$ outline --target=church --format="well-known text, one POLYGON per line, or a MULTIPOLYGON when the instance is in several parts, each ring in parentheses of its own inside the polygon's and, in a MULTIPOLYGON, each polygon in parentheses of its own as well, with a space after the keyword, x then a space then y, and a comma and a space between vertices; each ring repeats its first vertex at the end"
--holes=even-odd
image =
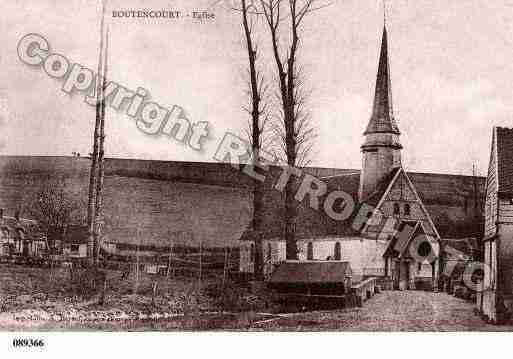
MULTIPOLYGON (((404 169, 401 159, 401 133, 394 116, 391 75, 388 51, 387 29, 384 25, 371 115, 364 133, 364 140, 361 146, 362 160, 362 171, 353 173, 346 173, 320 178, 331 188, 341 190, 351 194, 360 207, 371 208, 369 217, 361 227, 354 227, 354 218, 331 228, 327 223, 329 219, 321 218, 316 221, 308 217, 317 216, 307 209, 300 210, 296 227, 299 237, 297 242, 299 250, 298 261, 339 261, 348 262, 357 281, 369 276, 380 276, 390 278, 395 288, 403 290, 421 288, 437 289, 439 273, 441 269, 440 256, 440 245, 442 238, 433 218, 418 191, 416 184, 419 173, 412 176, 404 169)), ((265 234, 263 241, 264 275, 269 276, 277 265, 285 260, 285 242, 279 232, 265 234)), ((249 233, 241 239, 241 252, 240 271, 253 272, 254 245, 249 233)), ((320 212, 317 217, 323 217, 320 212)))
MULTIPOLYGON (((373 102, 369 106, 371 117, 361 121, 367 123, 361 147, 363 169, 305 167, 300 170, 325 182, 329 191, 342 190, 354 199, 357 209, 347 220, 338 221, 299 202, 295 232, 301 261, 349 261, 354 280, 368 276, 387 276, 397 289, 434 288, 441 269, 436 257, 423 259, 427 253, 440 251, 440 245, 470 238, 481 238, 484 215, 481 210, 486 178, 474 176, 412 172, 403 167, 401 133, 394 114, 387 31, 384 27, 382 37, 373 102), (361 208, 372 208, 370 219, 361 223, 355 220, 361 208)), ((240 248, 238 270, 247 273, 253 272, 254 249, 251 231, 253 181, 243 170, 228 163, 166 161, 105 158, 103 243, 113 250, 141 246, 168 248, 175 245, 240 248)), ((45 183, 58 181, 65 184, 67 191, 87 199, 88 177, 90 162, 87 157, 65 156, 0 156, 0 208, 11 214, 19 210, 22 216, 28 218, 32 194, 36 194, 45 183)), ((270 167, 264 186, 263 229, 262 233, 265 271, 268 275, 277 264, 285 260, 285 244, 283 240, 284 206, 282 193, 273 188, 282 170, 278 167, 270 167)))

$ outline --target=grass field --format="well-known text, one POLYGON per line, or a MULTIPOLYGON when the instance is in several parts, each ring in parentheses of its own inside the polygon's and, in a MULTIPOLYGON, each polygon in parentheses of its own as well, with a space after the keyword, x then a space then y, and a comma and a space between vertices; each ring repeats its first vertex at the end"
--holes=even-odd
POLYGON ((233 315, 219 314, 229 308, 235 311, 243 311, 251 306, 257 300, 249 294, 248 289, 227 279, 223 287, 223 276, 210 273, 202 278, 154 275, 132 270, 127 277, 123 270, 104 270, 106 280, 97 281, 94 289, 87 278, 82 276, 84 271, 75 270, 73 274, 69 268, 43 268, 9 264, 0 264, 0 329, 70 329, 126 329, 138 321, 143 327, 164 319, 171 327, 182 328, 210 328, 220 324, 211 324, 223 322, 219 316, 233 319, 233 315))

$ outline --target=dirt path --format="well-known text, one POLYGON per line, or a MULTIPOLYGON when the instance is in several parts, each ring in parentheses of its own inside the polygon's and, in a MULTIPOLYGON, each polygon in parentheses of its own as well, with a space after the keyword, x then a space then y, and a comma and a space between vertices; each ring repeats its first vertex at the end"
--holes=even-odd
POLYGON ((280 319, 260 329, 267 330, 315 330, 370 331, 470 331, 474 330, 495 331, 513 331, 513 326, 495 326, 487 324, 474 313, 474 304, 444 293, 436 293, 420 291, 388 291, 379 294, 367 301, 362 308, 334 311, 304 313, 291 316, 285 319, 280 319))

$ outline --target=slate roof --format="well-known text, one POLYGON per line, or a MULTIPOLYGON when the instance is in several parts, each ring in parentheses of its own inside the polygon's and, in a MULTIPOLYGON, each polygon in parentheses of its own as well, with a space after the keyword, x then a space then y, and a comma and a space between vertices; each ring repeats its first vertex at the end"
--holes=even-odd
POLYGON ((387 247, 384 252, 383 257, 387 257, 389 256, 396 257, 402 254, 409 244, 412 238, 421 233, 426 233, 422 224, 421 221, 415 221, 403 220, 398 222, 397 228, 400 232, 406 224, 410 226, 414 229, 408 234, 410 234, 407 240, 398 244, 401 246, 397 246, 399 238, 397 236, 393 236, 388 243, 387 247))
POLYGON ((89 231, 87 227, 88 226, 75 225, 71 225, 66 228, 65 235, 65 239, 66 243, 75 244, 80 244, 87 243, 89 236, 89 231))
POLYGON ((375 191, 371 193, 368 197, 362 200, 369 205, 376 207, 381 199, 385 193, 390 183, 400 169, 398 166, 397 168, 391 169, 393 170, 379 182, 375 191))
POLYGON ((448 252, 445 253, 449 253, 449 257, 456 259, 463 259, 463 257, 472 258, 480 251, 479 241, 475 238, 453 238, 449 239, 442 239, 440 244, 446 248, 450 247, 456 251, 448 252))
POLYGON ((383 32, 381 47, 376 83, 372 115, 364 134, 384 132, 389 132, 397 134, 400 134, 400 132, 394 118, 393 109, 390 73, 390 68, 388 56, 388 44, 386 27, 384 27, 383 32))
POLYGON ((499 193, 513 195, 513 129, 498 127, 496 128, 497 138, 498 171, 499 189, 499 193))
POLYGON ((269 281, 271 283, 295 283, 299 284, 314 283, 342 283, 353 274, 352 273, 349 262, 332 261, 314 262, 315 261, 308 262, 303 261, 299 262, 285 262, 280 264, 273 273, 269 281))

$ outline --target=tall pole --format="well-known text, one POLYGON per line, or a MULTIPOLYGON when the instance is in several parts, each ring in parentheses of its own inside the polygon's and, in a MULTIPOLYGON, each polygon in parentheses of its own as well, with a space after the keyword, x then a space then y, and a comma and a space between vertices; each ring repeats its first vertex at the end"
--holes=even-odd
POLYGON ((99 139, 98 162, 98 177, 96 185, 95 221, 94 246, 94 259, 95 265, 99 264, 100 243, 101 237, 101 226, 103 218, 103 192, 102 194, 104 179, 104 151, 105 129, 105 98, 102 97, 106 87, 107 80, 106 80, 108 68, 108 59, 109 31, 107 26, 105 42, 105 53, 103 59, 102 90, 101 92, 102 96, 100 99, 100 120, 99 139))
POLYGON ((200 242, 199 263, 199 288, 201 288, 202 280, 202 239, 200 242))
POLYGON ((138 224, 136 237, 137 244, 136 251, 136 277, 134 287, 134 295, 137 294, 138 286, 139 286, 140 274, 140 269, 139 271, 140 263, 139 253, 140 249, 140 240, 141 242, 140 235, 140 228, 138 224))
MULTIPOLYGON (((167 277, 169 278, 170 272, 171 263, 173 251, 174 243, 173 241, 170 245, 170 247, 168 259, 167 273, 167 277)), ((168 231, 168 233, 168 238, 170 235, 168 231)))
POLYGON ((478 197, 477 178, 477 167, 474 163, 473 165, 473 181, 474 207, 474 216, 477 217, 478 217, 479 214, 478 213, 479 209, 478 204, 478 197))
POLYGON ((223 283, 222 287, 224 288, 226 281, 228 266, 228 247, 225 247, 225 256, 224 260, 223 275, 223 283))
POLYGON ((96 184, 98 165, 98 157, 99 145, 98 140, 100 136, 101 114, 100 100, 102 96, 102 85, 100 78, 102 72, 103 38, 104 16, 105 10, 105 6, 102 0, 102 14, 100 30, 100 46, 96 86, 96 111, 95 126, 93 136, 93 149, 91 161, 90 178, 89 182, 88 201, 87 219, 89 236, 87 248, 88 260, 92 267, 95 263, 94 259, 95 247, 95 238, 94 234, 95 230, 95 206, 96 184))

